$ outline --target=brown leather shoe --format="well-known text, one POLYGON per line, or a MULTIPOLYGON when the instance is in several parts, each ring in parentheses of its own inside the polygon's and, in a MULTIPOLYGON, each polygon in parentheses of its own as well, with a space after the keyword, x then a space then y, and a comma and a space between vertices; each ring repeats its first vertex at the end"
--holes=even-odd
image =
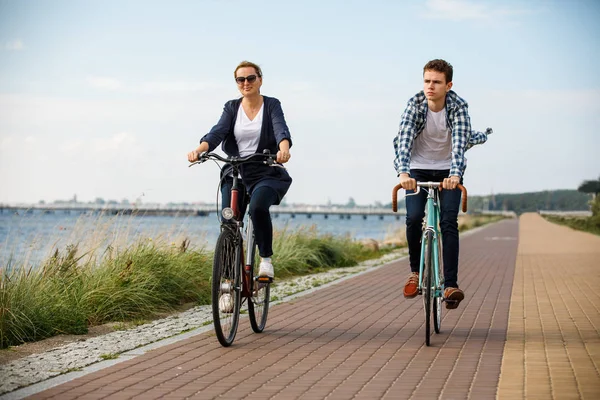
POLYGON ((418 293, 419 279, 419 273, 417 272, 412 272, 409 277, 404 287, 404 297, 407 298, 412 298, 416 297, 418 293))
POLYGON ((447 287, 444 292, 444 296, 446 304, 446 309, 456 309, 460 303, 464 298, 464 293, 461 289, 452 287, 447 287))

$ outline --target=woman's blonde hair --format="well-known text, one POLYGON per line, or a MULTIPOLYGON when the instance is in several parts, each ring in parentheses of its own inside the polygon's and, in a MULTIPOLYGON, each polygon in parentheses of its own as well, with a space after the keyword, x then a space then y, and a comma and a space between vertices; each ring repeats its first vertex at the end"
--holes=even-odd
POLYGON ((234 78, 237 78, 236 74, 238 69, 246 67, 250 67, 254 68, 256 72, 258 77, 262 78, 262 72, 260 67, 256 64, 252 62, 248 61, 242 61, 236 68, 234 72, 234 78))

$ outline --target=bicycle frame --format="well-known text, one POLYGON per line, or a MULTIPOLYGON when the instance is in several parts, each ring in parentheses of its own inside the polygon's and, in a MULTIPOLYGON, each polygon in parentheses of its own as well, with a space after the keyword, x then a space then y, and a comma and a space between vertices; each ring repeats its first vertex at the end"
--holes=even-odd
MULTIPOLYGON (((236 265, 242 265, 242 287, 235 290, 241 290, 242 301, 251 297, 252 291, 252 286, 251 277, 254 260, 254 239, 252 219, 248 217, 246 229, 245 251, 243 244, 236 253, 236 265), (245 263, 242 263, 245 257, 245 263)), ((241 218, 239 206, 239 198, 240 194, 238 174, 239 170, 236 166, 232 166, 233 178, 233 182, 231 190, 231 196, 230 207, 233 212, 233 220, 236 226, 236 236, 239 236, 244 226, 244 222, 241 218)), ((222 223, 222 226, 228 226, 230 225, 222 223)), ((240 237, 239 240, 243 243, 240 237)))
MULTIPOLYGON (((214 153, 207 153, 200 155, 198 160, 190 165, 194 165, 205 161, 210 158, 227 163, 231 166, 233 179, 231 191, 231 198, 229 206, 232 214, 228 217, 222 217, 235 223, 229 223, 221 222, 221 229, 232 229, 237 239, 238 243, 243 242, 241 231, 244 227, 244 223, 241 219, 239 204, 240 193, 239 182, 239 164, 250 161, 254 156, 267 157, 262 162, 270 166, 285 168, 280 164, 276 163, 276 155, 272 155, 266 150, 261 154, 255 154, 244 157, 233 157, 229 159, 224 158, 214 153)), ((245 254, 243 246, 238 244, 238 250, 236 253, 235 265, 240 266, 243 273, 242 288, 234 288, 241 291, 241 295, 244 300, 252 296, 252 285, 251 278, 254 261, 254 233, 252 219, 248 218, 246 229, 246 249, 245 254)))
MULTIPOLYGON (((425 188, 428 192, 426 207, 426 225, 423 230, 420 263, 419 273, 420 279, 420 291, 424 291, 424 277, 425 251, 426 247, 425 244, 427 232, 432 232, 432 271, 429 272, 432 273, 432 290, 434 290, 434 297, 443 297, 444 285, 440 278, 440 273, 441 269, 439 264, 440 256, 439 251, 440 247, 439 243, 440 239, 439 220, 440 220, 439 201, 439 191, 433 188, 425 188)), ((418 194, 420 186, 414 194, 418 194)))

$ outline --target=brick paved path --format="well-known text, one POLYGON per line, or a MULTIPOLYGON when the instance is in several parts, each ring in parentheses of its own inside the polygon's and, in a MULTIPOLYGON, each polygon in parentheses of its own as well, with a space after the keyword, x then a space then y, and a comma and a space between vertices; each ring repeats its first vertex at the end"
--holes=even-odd
POLYGON ((498 394, 500 399, 600 399, 600 237, 552 224, 535 214, 526 214, 521 217, 519 247, 513 288, 509 327, 498 394))
POLYGON ((158 349, 141 356, 80 378, 38 394, 31 398, 74 399, 127 398, 150 399, 213 398, 220 395, 227 399, 246 398, 308 399, 319 398, 339 399, 358 398, 422 399, 427 398, 460 399, 470 397, 478 399, 495 398, 502 361, 517 248, 518 221, 512 220, 496 224, 461 240, 460 284, 467 294, 459 309, 445 312, 441 334, 432 336, 432 347, 424 346, 422 299, 405 300, 402 296, 402 288, 409 269, 406 259, 272 308, 266 331, 259 335, 252 333, 247 319, 242 320, 234 346, 226 349, 220 346, 213 334, 203 334, 158 349))

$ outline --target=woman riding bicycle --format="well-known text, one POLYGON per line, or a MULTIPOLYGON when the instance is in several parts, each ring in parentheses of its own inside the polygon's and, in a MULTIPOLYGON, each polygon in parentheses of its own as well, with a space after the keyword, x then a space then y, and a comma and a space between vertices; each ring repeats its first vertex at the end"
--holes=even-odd
MULTIPOLYGON (((261 153, 267 150, 272 154, 277 154, 277 163, 286 163, 291 157, 289 150, 292 145, 291 136, 284 117, 280 102, 276 98, 260 95, 262 83, 262 72, 259 66, 251 62, 243 61, 235 68, 234 75, 241 98, 228 101, 218 122, 208 133, 200 139, 200 145, 188 155, 188 162, 197 161, 200 154, 212 151, 220 144, 227 155, 241 157, 255 153, 261 153)), ((241 192, 239 208, 243 216, 247 202, 245 191, 250 195, 249 210, 261 259, 258 276, 274 278, 274 273, 271 258, 273 254, 272 247, 273 229, 269 210, 270 206, 279 204, 291 185, 292 179, 284 168, 274 168, 261 163, 249 163, 239 167, 243 185, 241 192)), ((223 206, 229 206, 232 181, 231 171, 224 167, 222 171, 222 182, 221 189, 223 206)))

